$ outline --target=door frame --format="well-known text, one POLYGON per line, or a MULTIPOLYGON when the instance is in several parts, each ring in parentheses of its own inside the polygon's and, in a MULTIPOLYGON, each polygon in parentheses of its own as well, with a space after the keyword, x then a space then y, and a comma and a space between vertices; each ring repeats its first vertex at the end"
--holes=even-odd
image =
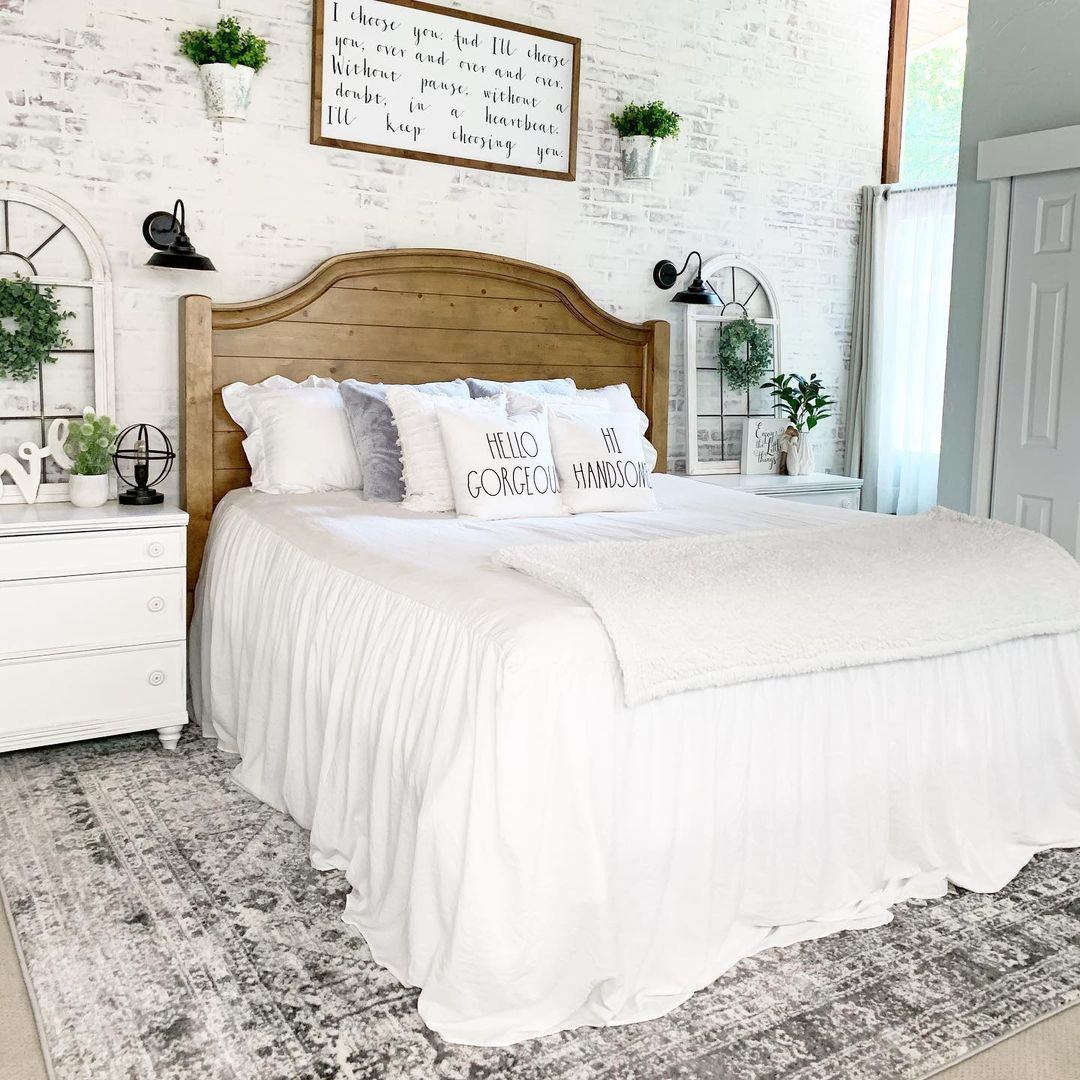
POLYGON ((1016 177, 1054 171, 1080 169, 1080 125, 1065 127, 979 142, 976 180, 990 183, 990 203, 985 280, 970 496, 970 513, 989 518, 992 504, 996 438, 1001 374, 1013 183, 1016 177))

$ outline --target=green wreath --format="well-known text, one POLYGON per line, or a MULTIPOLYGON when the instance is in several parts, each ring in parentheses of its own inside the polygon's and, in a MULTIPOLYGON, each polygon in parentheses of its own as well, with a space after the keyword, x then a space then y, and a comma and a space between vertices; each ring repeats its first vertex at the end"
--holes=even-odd
POLYGON ((737 391, 746 391, 759 384, 763 376, 773 371, 773 351, 771 333, 746 315, 723 325, 718 335, 716 355, 719 373, 725 376, 730 387, 737 391))
POLYGON ((34 377, 42 364, 56 362, 52 352, 70 345, 70 338, 60 324, 73 313, 61 311, 52 288, 37 286, 27 278, 16 275, 12 278, 0 278, 0 378, 26 382, 34 377), (14 329, 7 329, 6 320, 14 320, 14 329))

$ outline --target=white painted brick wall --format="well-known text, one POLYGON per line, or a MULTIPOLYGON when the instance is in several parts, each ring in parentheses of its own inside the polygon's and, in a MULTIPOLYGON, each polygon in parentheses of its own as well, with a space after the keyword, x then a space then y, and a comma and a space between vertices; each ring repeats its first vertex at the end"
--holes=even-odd
MULTIPOLYGON (((889 0, 577 0, 468 0, 468 9, 580 36, 583 40, 578 181, 571 184, 309 146, 310 4, 305 0, 245 0, 230 6, 204 0, 0 0, 0 175, 44 186, 71 202, 91 220, 106 243, 116 281, 118 420, 152 420, 175 432, 178 406, 177 295, 198 290, 223 301, 253 298, 294 282, 324 258, 344 251, 403 246, 462 247, 519 257, 568 272, 598 302, 625 319, 669 318, 673 323, 672 457, 681 462, 685 438, 680 312, 650 282, 657 258, 738 251, 767 269, 783 306, 785 368, 820 371, 840 390, 848 351, 859 186, 878 179, 889 0), (215 22, 224 9, 271 39, 271 63, 256 79, 252 109, 245 125, 206 120, 195 67, 176 52, 179 30, 215 22), (684 135, 666 149, 660 175, 651 182, 623 182, 607 115, 622 101, 660 96, 684 116, 684 135), (185 198, 192 240, 220 267, 216 276, 150 269, 139 225, 147 212, 170 206, 177 195, 185 198)), ((818 436, 820 466, 838 470, 842 460, 842 415, 818 436)))

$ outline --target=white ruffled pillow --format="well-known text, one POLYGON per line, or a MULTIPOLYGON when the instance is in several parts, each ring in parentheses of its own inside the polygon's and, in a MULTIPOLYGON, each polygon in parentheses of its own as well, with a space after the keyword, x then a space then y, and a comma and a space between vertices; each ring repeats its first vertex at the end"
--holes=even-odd
POLYGON ((506 397, 502 395, 481 399, 449 398, 424 394, 409 386, 386 386, 386 399, 394 418, 401 448, 405 494, 401 505, 406 509, 418 512, 447 512, 455 509, 454 495, 438 416, 442 409, 457 410, 481 416, 506 418, 506 397))
POLYGON ((645 458, 650 472, 655 471, 658 457, 656 449, 645 436, 649 423, 648 416, 638 407, 627 384, 615 384, 597 389, 578 389, 570 396, 520 392, 508 389, 508 408, 511 415, 519 411, 532 409, 538 404, 565 406, 583 406, 593 410, 606 411, 622 414, 634 414, 637 419, 645 458))
POLYGON ((282 376, 273 376, 258 384, 234 383, 221 389, 223 403, 231 418, 246 432, 243 447, 251 469, 251 487, 270 494, 289 494, 362 488, 360 464, 353 445, 337 381, 312 376, 298 384, 282 376))
POLYGON ((558 476, 552 454, 547 415, 541 406, 534 410, 510 416, 445 409, 438 410, 456 510, 459 515, 489 520, 562 515, 565 511, 560 497, 558 476))
POLYGON ((563 504, 571 513, 645 511, 658 509, 637 419, 630 412, 604 412, 569 403, 565 408, 554 405, 548 407, 548 419, 553 455, 558 473, 563 504))

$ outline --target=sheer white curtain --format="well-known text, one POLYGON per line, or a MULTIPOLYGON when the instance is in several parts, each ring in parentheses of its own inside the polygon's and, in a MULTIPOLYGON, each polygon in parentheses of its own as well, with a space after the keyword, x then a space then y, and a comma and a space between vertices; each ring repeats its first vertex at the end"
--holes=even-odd
POLYGON ((859 401, 852 403, 859 422, 850 426, 861 445, 851 450, 853 460, 860 461, 864 482, 863 508, 888 513, 913 514, 931 508, 936 502, 950 294, 955 200, 955 185, 921 189, 870 189, 865 196, 873 199, 868 225, 872 232, 862 240, 870 245, 868 282, 869 304, 856 305, 864 310, 866 331, 860 356, 853 356, 852 386, 858 386, 859 401))

